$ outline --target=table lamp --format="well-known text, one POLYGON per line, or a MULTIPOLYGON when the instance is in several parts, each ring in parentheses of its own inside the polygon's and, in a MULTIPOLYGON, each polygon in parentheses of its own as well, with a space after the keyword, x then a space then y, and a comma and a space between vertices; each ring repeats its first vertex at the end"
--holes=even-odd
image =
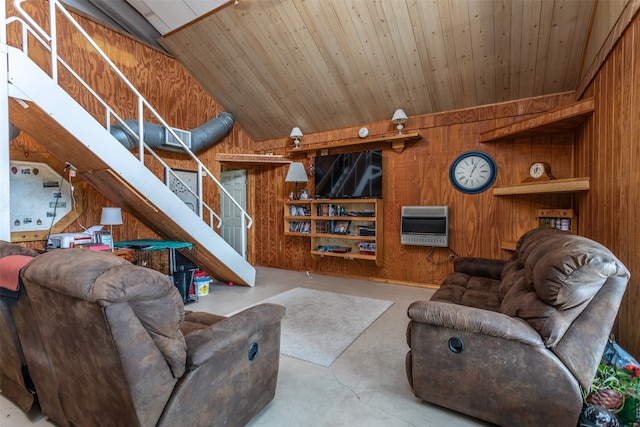
POLYGON ((304 165, 300 162, 292 162, 289 167, 285 180, 285 182, 295 182, 296 186, 295 198, 299 199, 298 186, 298 182, 308 182, 308 180, 305 169, 304 165))
POLYGON ((110 225, 110 248, 113 253, 113 238, 112 229, 113 225, 120 225, 123 223, 122 220, 121 208, 113 207, 103 207, 102 212, 100 224, 103 225, 110 225))

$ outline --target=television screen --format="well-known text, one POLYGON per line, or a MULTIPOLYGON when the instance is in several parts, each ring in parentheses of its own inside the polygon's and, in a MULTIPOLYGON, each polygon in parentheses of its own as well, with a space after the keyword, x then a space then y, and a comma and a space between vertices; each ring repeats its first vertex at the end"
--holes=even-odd
POLYGON ((315 157, 314 181, 316 197, 332 199, 349 198, 382 198, 382 150, 370 150, 368 151, 345 153, 315 157))

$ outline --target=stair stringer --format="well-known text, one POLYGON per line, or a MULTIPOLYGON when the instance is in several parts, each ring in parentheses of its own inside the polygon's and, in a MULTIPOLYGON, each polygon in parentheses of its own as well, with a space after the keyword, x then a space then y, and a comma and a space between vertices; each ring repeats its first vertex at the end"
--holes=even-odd
MULTIPOLYGON (((255 268, 240 255, 196 214, 157 177, 150 171, 79 104, 21 51, 12 47, 8 47, 8 87, 9 97, 14 99, 10 102, 10 120, 37 140, 60 161, 72 163, 80 171, 97 171, 110 170, 128 185, 120 190, 130 193, 122 197, 142 198, 150 208, 141 213, 138 208, 132 212, 154 231, 166 238, 189 241, 197 247, 199 265, 218 279, 251 286, 255 286, 255 268)), ((111 200, 114 204, 119 205, 123 199, 111 200)), ((134 207, 136 203, 128 203, 129 208, 134 207)), ((86 179, 95 187, 94 180, 86 179)))

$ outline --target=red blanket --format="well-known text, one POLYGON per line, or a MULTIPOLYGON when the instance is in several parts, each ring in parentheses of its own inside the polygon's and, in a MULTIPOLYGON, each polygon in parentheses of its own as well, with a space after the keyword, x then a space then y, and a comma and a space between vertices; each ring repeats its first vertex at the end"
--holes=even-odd
POLYGON ((22 255, 10 255, 0 258, 0 297, 4 300, 11 304, 16 304, 19 291, 19 271, 34 257, 22 255))

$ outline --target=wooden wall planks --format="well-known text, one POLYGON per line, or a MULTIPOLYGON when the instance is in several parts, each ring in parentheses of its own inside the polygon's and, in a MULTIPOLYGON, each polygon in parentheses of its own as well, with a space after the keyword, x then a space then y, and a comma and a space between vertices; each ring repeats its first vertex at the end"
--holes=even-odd
POLYGON ((608 246, 628 267, 632 275, 619 315, 616 336, 621 345, 636 357, 640 357, 640 330, 638 326, 638 302, 640 298, 640 280, 637 275, 640 270, 640 227, 637 222, 640 209, 640 173, 637 168, 640 163, 639 141, 640 129, 640 51, 638 47, 640 39, 640 15, 636 15, 632 23, 618 42, 585 92, 582 98, 595 97, 597 107, 592 118, 577 135, 576 150, 576 175, 591 177, 591 190, 577 198, 581 233, 608 246))
MULTIPOLYGON (((400 244, 400 208, 404 205, 448 205, 450 209, 450 247, 456 254, 500 258, 507 258, 511 253, 500 249, 500 241, 516 238, 536 225, 535 210, 546 207, 573 208, 573 199, 571 195, 494 197, 491 190, 474 196, 456 192, 448 181, 449 165, 457 155, 468 150, 482 150, 495 157, 499 171, 496 185, 518 183, 527 175, 529 164, 535 160, 547 161, 552 164, 554 174, 560 178, 573 177, 573 134, 528 137, 502 142, 485 144, 479 142, 479 135, 483 131, 570 103, 573 92, 556 95, 411 118, 407 124, 407 131, 418 131, 423 139, 407 145, 401 154, 389 149, 383 151, 384 234, 385 238, 384 265, 378 269, 372 262, 331 258, 314 258, 309 253, 310 243, 308 238, 284 236, 281 226, 282 204, 293 185, 284 183, 286 168, 264 169, 257 174, 260 183, 256 189, 256 243, 255 262, 259 265, 348 276, 355 276, 400 283, 437 285, 452 269, 452 264, 446 261, 449 249, 406 246, 400 244), (268 217, 276 217, 275 221, 266 222, 268 217)), ((303 144, 353 138, 358 128, 344 128, 322 133, 306 135, 303 144)), ((255 147, 261 152, 282 152, 291 142, 288 138, 257 142, 255 147)), ((393 130, 393 125, 389 122, 367 123, 373 136, 393 130)))

